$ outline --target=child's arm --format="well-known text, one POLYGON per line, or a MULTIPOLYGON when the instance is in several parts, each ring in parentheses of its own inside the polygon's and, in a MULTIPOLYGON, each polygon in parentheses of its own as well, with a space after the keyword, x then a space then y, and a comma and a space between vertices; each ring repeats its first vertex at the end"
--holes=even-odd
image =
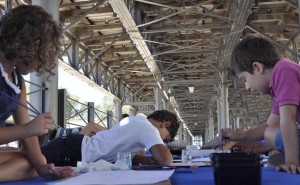
POLYGON ((261 144, 256 141, 240 141, 236 143, 235 146, 243 147, 245 151, 255 152, 258 153, 263 154, 261 153, 266 153, 270 151, 275 149, 274 147, 268 144, 261 144))
MULTIPOLYGON (((41 114, 31 121, 29 119, 28 110, 22 106, 18 106, 13 116, 15 123, 19 126, 15 127, 22 132, 28 133, 25 139, 23 134, 19 139, 23 139, 22 141, 24 150, 29 160, 37 171, 39 175, 45 178, 61 178, 72 175, 72 167, 55 168, 53 164, 48 164, 45 158, 42 154, 40 149, 38 140, 36 136, 41 135, 47 133, 53 122, 52 116, 49 113, 41 114)), ((26 90, 24 80, 23 83, 23 87, 20 97, 20 102, 25 105, 27 104, 26 95, 26 90)))
POLYGON ((234 131, 231 129, 222 129, 221 133, 222 137, 222 138, 227 139, 233 141, 254 141, 263 140, 264 138, 264 133, 266 129, 268 126, 267 124, 263 124, 258 126, 253 129, 245 131, 240 129, 236 131, 234 131))
POLYGON ((145 150, 142 150, 136 154, 132 160, 132 163, 135 165, 141 164, 146 165, 158 165, 158 162, 151 156, 145 156, 145 150))
POLYGON ((172 155, 169 150, 165 145, 161 144, 156 144, 158 145, 155 145, 150 148, 150 152, 151 152, 153 158, 160 164, 166 166, 170 166, 173 161, 173 159, 172 155))
POLYGON ((107 130, 108 129, 96 123, 88 123, 80 132, 80 134, 88 136, 94 135, 98 132, 103 130, 107 130))
MULTIPOLYGON (((30 122, 30 124, 26 124, 24 123, 29 123, 29 118, 28 110, 24 107, 20 105, 18 105, 13 115, 14 121, 16 124, 16 126, 6 127, 0 129, 0 144, 5 144, 14 141, 20 140, 26 138, 26 137, 42 135, 47 133, 50 126, 53 121, 53 120, 50 114, 44 114, 37 116, 34 120, 30 122)), ((20 100, 18 101, 24 105, 28 104, 27 103, 26 98, 26 93, 25 82, 23 81, 23 88, 20 95, 20 100)))
POLYGON ((285 164, 281 165, 277 167, 277 170, 281 170, 286 171, 289 173, 300 173, 299 158, 299 147, 298 130, 296 124, 297 106, 291 105, 285 105, 280 107, 280 128, 282 133, 282 137, 285 151, 285 164))

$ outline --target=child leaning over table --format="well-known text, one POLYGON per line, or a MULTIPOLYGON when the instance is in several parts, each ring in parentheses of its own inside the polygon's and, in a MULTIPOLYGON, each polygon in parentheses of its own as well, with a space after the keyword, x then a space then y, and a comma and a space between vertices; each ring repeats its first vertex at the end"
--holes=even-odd
POLYGON ((41 147, 42 153, 46 156, 47 160, 59 166, 64 165, 69 165, 76 166, 78 160, 87 163, 94 162, 101 159, 108 161, 116 161, 118 152, 131 152, 134 157, 133 162, 139 162, 143 164, 151 164, 156 163, 168 166, 173 162, 173 157, 169 150, 165 145, 165 142, 172 141, 176 135, 179 127, 179 123, 175 114, 165 110, 158 110, 147 116, 137 116, 127 117, 123 119, 111 129, 106 130, 104 127, 91 123, 91 126, 86 127, 78 134, 69 134, 65 137, 61 137, 53 139, 47 144, 41 147), (146 149, 152 153, 152 157, 148 157, 139 155, 135 155, 146 149), (95 133, 95 135, 90 136, 91 133, 95 133))
POLYGON ((52 164, 48 164, 41 152, 37 137, 47 133, 53 122, 52 114, 48 113, 39 114, 35 119, 30 120, 28 110, 21 105, 27 105, 25 83, 22 75, 26 75, 34 71, 40 74, 45 72, 52 74, 51 70, 56 66, 55 60, 59 52, 61 35, 61 29, 48 13, 42 7, 31 5, 22 5, 10 10, 0 18, 0 113, 0 145, 19 140, 22 142, 22 150, 16 148, 0 147, 0 182, 28 179, 39 176, 49 179, 66 177, 72 175, 73 171, 71 167, 63 167, 57 168, 52 164), (6 127, 6 120, 12 115, 16 126, 6 127))
POLYGON ((253 141, 256 140, 265 140, 279 151, 284 153, 285 157, 285 163, 277 166, 276 170, 281 171, 285 171, 289 173, 300 173, 299 158, 299 143, 300 133, 298 128, 300 121, 300 66, 294 62, 284 58, 280 58, 273 45, 267 40, 263 38, 250 36, 243 39, 235 48, 232 54, 231 60, 229 64, 229 69, 236 77, 245 82, 246 89, 260 93, 261 95, 268 94, 273 98, 272 110, 266 123, 258 126, 256 128, 247 131, 241 130, 235 132, 230 129, 223 129, 221 133, 224 139, 235 140, 253 141))

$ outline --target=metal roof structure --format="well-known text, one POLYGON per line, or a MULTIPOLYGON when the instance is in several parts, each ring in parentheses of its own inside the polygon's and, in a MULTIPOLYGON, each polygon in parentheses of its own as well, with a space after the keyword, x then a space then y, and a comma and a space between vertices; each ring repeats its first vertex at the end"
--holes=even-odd
MULTIPOLYGON (((265 37, 274 43, 283 52, 285 56, 297 61, 299 56, 298 52, 299 44, 299 2, 294 0, 143 0, 61 0, 60 9, 60 22, 64 28, 64 45, 59 58, 67 57, 69 61, 63 61, 84 76, 116 96, 121 103, 131 105, 141 112, 155 111, 155 88, 161 88, 162 95, 172 111, 176 109, 192 135, 203 135, 209 119, 213 117, 216 128, 218 118, 217 111, 220 98, 220 85, 225 84, 228 90, 229 121, 235 116, 240 117, 240 125, 244 127, 250 127, 254 124, 266 119, 270 111, 270 97, 261 97, 255 93, 244 90, 244 84, 230 77, 227 73, 227 66, 231 52, 234 47, 244 35, 259 35, 265 37), (193 87, 195 92, 189 93, 189 87, 193 87), (225 81, 221 81, 222 77, 226 77, 225 81)), ((14 5, 25 3, 30 4, 30 0, 12 0, 14 5)), ((0 0, 1 9, 5 10, 5 0, 0 0)))

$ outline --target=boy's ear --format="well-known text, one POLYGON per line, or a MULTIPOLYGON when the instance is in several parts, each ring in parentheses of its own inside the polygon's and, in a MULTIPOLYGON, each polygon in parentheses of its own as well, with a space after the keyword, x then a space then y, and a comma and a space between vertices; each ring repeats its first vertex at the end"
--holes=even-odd
POLYGON ((264 71, 264 65, 262 63, 258 62, 253 62, 252 66, 253 68, 253 72, 257 71, 258 72, 260 73, 264 71))
POLYGON ((170 121, 163 121, 163 127, 168 127, 172 124, 171 123, 170 121))

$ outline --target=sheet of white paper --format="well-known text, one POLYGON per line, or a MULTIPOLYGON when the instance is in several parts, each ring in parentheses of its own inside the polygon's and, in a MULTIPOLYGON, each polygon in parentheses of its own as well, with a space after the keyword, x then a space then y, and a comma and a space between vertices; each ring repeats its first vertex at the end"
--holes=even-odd
MULTIPOLYGON (((208 157, 202 157, 200 158, 194 158, 193 157, 192 162, 211 162, 210 158, 208 157)), ((181 160, 179 159, 174 159, 173 162, 176 163, 181 163, 181 160)))
POLYGON ((181 162, 181 159, 173 159, 173 162, 181 162))
POLYGON ((183 167, 188 166, 207 166, 207 164, 202 162, 194 162, 190 163, 173 163, 169 166, 183 167))
POLYGON ((211 162, 210 158, 208 157, 203 157, 201 158, 196 158, 192 159, 192 162, 211 162))
POLYGON ((168 180, 172 174, 173 174, 174 170, 156 170, 139 171, 129 170, 127 171, 95 171, 82 174, 79 175, 71 178, 59 181, 50 183, 49 185, 115 185, 136 184, 151 184, 160 182, 166 180, 168 180))

